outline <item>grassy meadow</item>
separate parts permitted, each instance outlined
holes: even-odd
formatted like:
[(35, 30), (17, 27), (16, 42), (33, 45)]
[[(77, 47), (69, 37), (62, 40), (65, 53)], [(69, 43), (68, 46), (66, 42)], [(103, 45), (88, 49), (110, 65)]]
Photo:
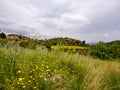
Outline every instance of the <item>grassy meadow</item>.
[(38, 49), (34, 50), (30, 49), (26, 49), (22, 48), (17, 45), (9, 45), (0, 48), (0, 90), (120, 90), (120, 60), (111, 61), (96, 59), (89, 56), (85, 56), (77, 54), (70, 54), (66, 52), (62, 52), (58, 50), (53, 50), (49, 51), (44, 49)]

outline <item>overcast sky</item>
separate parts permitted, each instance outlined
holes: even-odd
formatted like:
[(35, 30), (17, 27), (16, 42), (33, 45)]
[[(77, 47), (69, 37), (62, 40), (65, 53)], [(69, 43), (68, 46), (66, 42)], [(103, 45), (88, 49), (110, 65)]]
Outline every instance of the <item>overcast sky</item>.
[(8, 33), (13, 33), (25, 35), (30, 37), (33, 36), (40, 36), (42, 39), (42, 36), (59, 37), (68, 37), (77, 39), (84, 40), (87, 42), (105, 41), (120, 40), (120, 0), (0, 0), (0, 29), (4, 32)]

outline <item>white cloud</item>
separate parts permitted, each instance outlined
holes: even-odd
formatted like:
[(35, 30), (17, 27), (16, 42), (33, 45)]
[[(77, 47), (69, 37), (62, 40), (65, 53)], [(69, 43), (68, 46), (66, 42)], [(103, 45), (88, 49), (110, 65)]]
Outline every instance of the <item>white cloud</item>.
[(114, 32), (115, 34), (119, 34), (120, 32), (120, 30), (115, 30)]
[(105, 37), (109, 37), (109, 33), (105, 33), (104, 35)]

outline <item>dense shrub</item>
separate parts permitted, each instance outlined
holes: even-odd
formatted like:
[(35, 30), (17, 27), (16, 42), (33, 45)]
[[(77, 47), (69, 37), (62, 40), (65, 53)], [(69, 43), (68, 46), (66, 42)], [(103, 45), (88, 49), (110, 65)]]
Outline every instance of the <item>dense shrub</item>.
[(36, 49), (36, 44), (32, 42), (27, 40), (24, 40), (19, 42), (19, 46), (20, 46), (24, 48)]
[(0, 39), (0, 46), (5, 46), (8, 42), (8, 40), (6, 39)]
[(108, 50), (108, 52), (112, 58), (120, 58), (120, 45), (116, 43), (113, 43), (113, 44), (109, 46), (107, 52)]
[(29, 43), (28, 41), (21, 41), (19, 44), (19, 46), (26, 48), (28, 47)]
[(98, 44), (93, 47), (92, 48), (90, 54), (94, 56), (98, 57), (102, 59), (113, 59), (120, 58), (120, 52), (119, 48), (120, 50), (120, 45), (115, 43), (111, 44), (112, 45), (107, 45), (102, 42), (99, 42)]

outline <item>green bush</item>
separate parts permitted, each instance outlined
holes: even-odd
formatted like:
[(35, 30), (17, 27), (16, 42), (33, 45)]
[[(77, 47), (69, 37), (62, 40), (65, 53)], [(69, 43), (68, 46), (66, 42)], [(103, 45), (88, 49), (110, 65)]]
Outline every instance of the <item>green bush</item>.
[(36, 44), (27, 40), (24, 40), (19, 42), (19, 46), (23, 47), (24, 48), (36, 49)]
[(19, 44), (19, 46), (26, 48), (28, 47), (29, 43), (28, 41), (21, 41)]
[(0, 39), (0, 44), (1, 46), (5, 46), (8, 42), (8, 40), (6, 39)]
[(96, 43), (98, 44), (96, 45), (92, 48), (90, 54), (91, 52), (91, 55), (98, 57), (102, 59), (115, 59), (120, 58), (120, 52), (119, 48), (120, 50), (120, 45), (115, 43), (111, 44), (112, 45), (107, 45), (102, 42), (98, 42), (100, 43)]
[(108, 53), (110, 53), (110, 56), (113, 58), (120, 58), (120, 45), (116, 43), (114, 43), (108, 47)]

